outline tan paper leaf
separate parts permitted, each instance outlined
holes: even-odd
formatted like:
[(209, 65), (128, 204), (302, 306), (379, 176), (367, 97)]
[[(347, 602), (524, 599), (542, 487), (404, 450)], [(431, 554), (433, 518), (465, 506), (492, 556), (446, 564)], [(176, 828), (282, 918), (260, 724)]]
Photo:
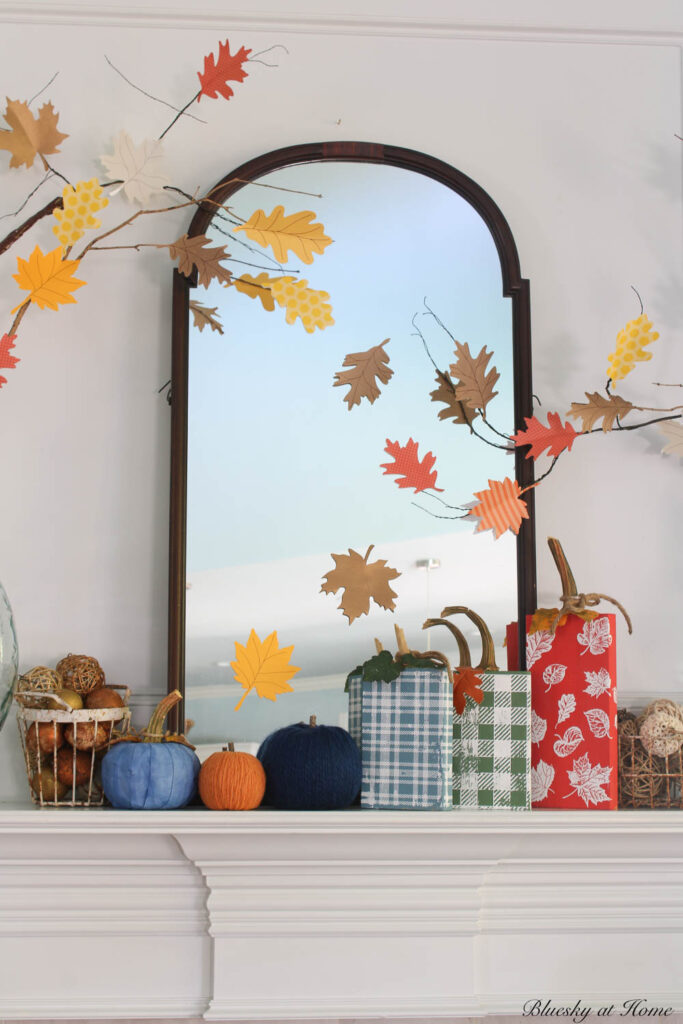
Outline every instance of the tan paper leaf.
[(633, 409), (633, 405), (626, 400), (616, 395), (603, 396), (597, 392), (590, 393), (586, 392), (587, 403), (573, 403), (566, 415), (582, 421), (582, 431), (586, 432), (592, 429), (599, 420), (603, 419), (602, 430), (606, 432), (613, 430), (617, 417), (623, 418)]
[(459, 381), (455, 381), (447, 374), (441, 375), (437, 373), (436, 380), (438, 386), (430, 395), (432, 402), (443, 402), (446, 407), (438, 411), (439, 420), (451, 419), (457, 424), (469, 425), (479, 414), (478, 410), (462, 400), (459, 396)]
[(210, 247), (210, 240), (204, 235), (190, 236), (186, 234), (167, 246), (159, 246), (159, 248), (168, 248), (171, 259), (178, 262), (178, 270), (184, 275), (190, 277), (195, 266), (198, 273), (198, 283), (207, 288), (212, 280), (216, 279), (223, 284), (228, 284), (232, 276), (231, 271), (222, 265), (221, 260), (229, 257), (224, 246)]
[(659, 424), (659, 431), (668, 439), (669, 443), (663, 447), (662, 453), (678, 455), (679, 457), (683, 457), (683, 423), (674, 421), (667, 421)]
[(197, 301), (190, 301), (189, 306), (193, 316), (194, 325), (201, 333), (206, 325), (210, 327), (212, 331), (216, 331), (222, 335), (223, 333), (223, 328), (217, 315), (217, 307), (206, 307)]
[(283, 206), (277, 205), (268, 216), (263, 209), (256, 210), (245, 224), (233, 229), (236, 232), (244, 231), (250, 239), (265, 248), (271, 247), (277, 261), (283, 263), (287, 262), (290, 249), (305, 264), (312, 264), (314, 254), (322, 254), (327, 246), (332, 243), (332, 239), (325, 235), (323, 225), (313, 221), (316, 215), (311, 211), (304, 211), (286, 216)]
[(103, 154), (99, 158), (105, 169), (109, 180), (122, 182), (117, 189), (113, 189), (112, 196), (122, 190), (128, 199), (145, 206), (153, 195), (163, 191), (164, 187), (172, 183), (163, 170), (164, 154), (160, 140), (144, 140), (137, 148), (126, 131), (122, 130), (113, 141), (114, 154)]
[(59, 152), (59, 144), (69, 136), (56, 130), (59, 116), (55, 111), (51, 103), (44, 104), (40, 109), (36, 119), (25, 102), (7, 99), (7, 106), (4, 116), (10, 130), (0, 128), (0, 149), (11, 151), (10, 167), (18, 167), (25, 163), (26, 168), (31, 167), (37, 154), (43, 156)]
[(459, 398), (473, 408), (484, 411), (487, 405), (497, 394), (494, 387), (500, 375), (494, 366), (487, 370), (487, 365), (493, 354), (487, 350), (485, 345), (475, 357), (470, 351), (468, 344), (462, 344), (456, 341), (457, 362), (451, 366), (451, 375), (459, 381), (458, 390)]
[(263, 272), (256, 276), (245, 273), (241, 274), (238, 278), (233, 277), (230, 283), (240, 292), (252, 298), (258, 298), (266, 311), (273, 311), (275, 308), (275, 302), (271, 287), (276, 279), (270, 278), (267, 272)]
[(389, 587), (389, 581), (395, 579), (401, 575), (397, 570), (387, 566), (386, 559), (368, 563), (368, 558), (374, 546), (370, 545), (364, 557), (351, 548), (348, 555), (331, 554), (336, 567), (325, 575), (321, 592), (332, 594), (343, 588), (344, 593), (339, 606), (349, 621), (349, 625), (359, 616), (369, 613), (371, 599), (382, 608), (394, 611), (397, 594)]
[(387, 338), (381, 343), (365, 351), (347, 354), (342, 365), (351, 369), (335, 373), (334, 386), (349, 386), (349, 390), (343, 399), (347, 404), (349, 411), (356, 405), (360, 405), (361, 399), (366, 397), (372, 405), (381, 394), (377, 380), (386, 385), (395, 372), (388, 365), (390, 358), (383, 347), (391, 340)]

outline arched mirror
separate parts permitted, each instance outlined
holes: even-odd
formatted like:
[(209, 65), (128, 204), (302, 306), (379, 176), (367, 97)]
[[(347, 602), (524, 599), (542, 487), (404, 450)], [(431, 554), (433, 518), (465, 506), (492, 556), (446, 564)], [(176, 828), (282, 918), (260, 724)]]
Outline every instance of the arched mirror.
[[(320, 723), (345, 724), (347, 673), (375, 652), (375, 638), (394, 650), (394, 621), (404, 628), (410, 647), (439, 649), (456, 659), (457, 651), (446, 629), (427, 637), (420, 625), (448, 604), (466, 604), (483, 614), (501, 645), (506, 623), (535, 608), (533, 491), (526, 494), (530, 515), (516, 536), (476, 532), (463, 506), (490, 481), (515, 476), (522, 487), (532, 482), (531, 462), (510, 451), (509, 436), (532, 414), (528, 282), (521, 278), (515, 243), (502, 213), (480, 187), (449, 165), (410, 150), (357, 143), (303, 145), (271, 153), (233, 171), (216, 188), (192, 220), (189, 235), (203, 235), (232, 254), (233, 285), (212, 281), (206, 290), (176, 270), (173, 303), (172, 462), (169, 645), (169, 686), (185, 692), (184, 712), (194, 744), (208, 748), (232, 740), (250, 750), (271, 730), (316, 714)], [(455, 360), (455, 339), (477, 354), (485, 345), (500, 376), (484, 423), (472, 430), (439, 413), (437, 368), (447, 372)], [(320, 591), (325, 577), (350, 549), (363, 556), (372, 544), (372, 556), (394, 569), (395, 612), (370, 601), (370, 611), (349, 621), (337, 595)], [(279, 205), (286, 215), (309, 209), (333, 241), (307, 262), (279, 263), (275, 252), (255, 244), (240, 227), (259, 208), (268, 216)], [(276, 630), (280, 646), (294, 645), (292, 690), (270, 700), (248, 694), (234, 677), (235, 643), (246, 644), (252, 628), (261, 640)], [(429, 492), (397, 487), (398, 476), (381, 468), (393, 462), (386, 445), (418, 442), (418, 460), (432, 452), (438, 477)], [(334, 386), (354, 355), (379, 346), (376, 357), (394, 373), (386, 382), (378, 377), (379, 398), (351, 403), (350, 385)], [(268, 282), (285, 277), (322, 293), (307, 312), (275, 301)], [(220, 328), (197, 309), (197, 302), (220, 320)]]

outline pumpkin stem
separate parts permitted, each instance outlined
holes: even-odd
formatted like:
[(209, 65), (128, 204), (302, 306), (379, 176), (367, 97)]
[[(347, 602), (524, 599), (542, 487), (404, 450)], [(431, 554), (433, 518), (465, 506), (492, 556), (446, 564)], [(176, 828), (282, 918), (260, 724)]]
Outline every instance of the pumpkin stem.
[(161, 742), (164, 737), (162, 726), (168, 714), (173, 707), (182, 700), (182, 694), (176, 689), (161, 700), (151, 715), (148, 725), (144, 733), (144, 738), (143, 742), (147, 743), (154, 742)]
[(548, 545), (561, 579), (562, 587), (562, 597), (570, 597), (577, 596), (578, 592), (576, 583), (574, 577), (559, 540), (555, 538), (548, 537)]
[(383, 650), (383, 646), (381, 642), (378, 638), (375, 638), (374, 641), (376, 649), (376, 651), (379, 655)]
[(227, 751), (230, 752), (235, 752), (235, 746), (234, 742), (229, 742), (227, 747)]
[(450, 606), (443, 609), (441, 616), (444, 617), (457, 614), (465, 614), (476, 625), (481, 635), (482, 647), (482, 654), (480, 662), (477, 668), (478, 670), (498, 672), (499, 670), (495, 660), (495, 649), (492, 637), (487, 625), (483, 619), (475, 612), (465, 606)]
[(406, 654), (410, 652), (406, 639), (404, 630), (396, 624), (394, 626), (398, 649), (399, 654)]
[(317, 724), (317, 716), (315, 715), (311, 715), (309, 721), (309, 726), (314, 728)]
[(459, 667), (471, 667), (471, 657), (469, 647), (466, 638), (459, 628), (449, 621), (442, 618), (429, 618), (423, 624), (422, 629), (428, 629), (437, 625), (443, 625), (447, 627), (457, 642), (459, 655)]

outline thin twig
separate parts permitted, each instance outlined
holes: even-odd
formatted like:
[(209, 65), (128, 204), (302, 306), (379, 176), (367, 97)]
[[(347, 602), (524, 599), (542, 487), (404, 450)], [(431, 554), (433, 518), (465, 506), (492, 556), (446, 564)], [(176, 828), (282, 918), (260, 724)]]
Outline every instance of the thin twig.
[(635, 287), (631, 284), (631, 289), (633, 290), (637, 297), (639, 301), (640, 305), (640, 314), (642, 315), (644, 312), (644, 307), (642, 299), (639, 293)]
[(452, 505), (448, 503), (442, 498), (437, 494), (427, 489), (420, 493), (422, 493), (438, 501), (445, 507), (451, 509), (456, 509), (465, 512), (470, 512), (464, 506)]
[(481, 419), (489, 429), (499, 437), (508, 441), (512, 441), (512, 437), (500, 431), (491, 424), (488, 420), (483, 412), (481, 412)]
[(36, 99), (49, 87), (59, 74), (58, 70), (45, 85), (28, 101), (27, 105), (29, 108), (35, 99)]
[(202, 94), (200, 89), (183, 108), (178, 111), (176, 115), (167, 127), (158, 138), (158, 142), (165, 136), (179, 119), (198, 98)]
[(667, 387), (674, 387), (683, 388), (683, 384), (679, 383), (670, 383), (652, 382), (652, 386)]
[(30, 200), (42, 186), (45, 183), (53, 176), (49, 169), (41, 180), (28, 195), (24, 201), (18, 209), (12, 213), (8, 213), (0, 216), (0, 220), (18, 216), (26, 206)]
[(161, 104), (179, 113), (185, 113), (185, 116), (189, 117), (201, 123), (206, 124), (207, 122), (193, 114), (186, 113), (170, 103), (164, 100), (154, 96), (135, 84), (122, 73), (113, 63), (105, 53), (104, 58), (111, 68), (128, 84), (133, 88), (152, 100)]
[(28, 297), (20, 307), (8, 332), (9, 336), (14, 336), (20, 323), (31, 304), (30, 300)]
[(289, 57), (289, 50), (282, 44), (275, 44), (247, 58), (248, 62), (253, 62), (262, 64), (268, 67), (277, 67), (280, 65), (274, 64), (269, 64), (263, 61), (259, 61), (257, 58), (271, 51), (279, 48), (284, 50)]
[(52, 172), (52, 174), (62, 179), (67, 185), (71, 185), (71, 182), (63, 174), (52, 167), (42, 154), (40, 154), (45, 168)]
[(427, 302), (426, 297), (423, 298), (423, 304), (428, 314), (432, 316), (440, 327), (441, 327), (451, 340), (455, 343), (456, 341), (455, 337), (451, 333), (445, 325), (440, 319), (428, 305)]
[[(641, 423), (624, 426), (623, 424), (620, 428), (623, 431), (636, 430), (649, 425), (660, 422), (679, 419), (683, 418), (683, 414), (679, 413), (680, 414), (655, 418)], [(597, 427), (590, 430), (581, 432), (581, 434), (600, 433), (609, 433), (612, 431), (604, 431), (601, 427)]]
[(52, 214), (54, 210), (63, 208), (63, 201), (61, 195), (53, 199), (42, 208), (30, 217), (22, 224), (13, 230), (0, 241), (0, 254), (6, 251), (21, 237), (43, 218)]
[(435, 518), (446, 519), (451, 520), (466, 519), (470, 515), (469, 511), (466, 515), (457, 516), (441, 515), (436, 513), (431, 510), (424, 507), (415, 502), (410, 502), (413, 506), (430, 515)]

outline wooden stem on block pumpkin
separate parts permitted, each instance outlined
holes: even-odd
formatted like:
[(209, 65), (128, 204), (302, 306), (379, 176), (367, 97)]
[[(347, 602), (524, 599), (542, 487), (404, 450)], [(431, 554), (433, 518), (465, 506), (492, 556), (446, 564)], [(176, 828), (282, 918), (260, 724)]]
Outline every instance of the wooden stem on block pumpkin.
[(151, 716), (147, 727), (144, 733), (144, 738), (143, 742), (147, 743), (160, 742), (164, 739), (163, 726), (164, 722), (168, 714), (182, 699), (182, 695), (177, 688), (160, 701)]
[(562, 584), (562, 606), (558, 611), (553, 620), (550, 627), (550, 631), (553, 635), (562, 617), (568, 614), (577, 614), (585, 618), (590, 614), (585, 610), (598, 605), (603, 599), (615, 605), (621, 612), (627, 624), (628, 632), (632, 633), (632, 625), (629, 615), (619, 601), (605, 594), (596, 592), (586, 593), (579, 593), (574, 577), (560, 543), (556, 538), (548, 538), (548, 544), (560, 576)]
[(399, 654), (406, 654), (411, 653), (407, 643), (404, 630), (400, 628), (396, 623), (394, 626), (398, 649)]
[(471, 667), (471, 655), (467, 641), (463, 633), (457, 626), (446, 619), (442, 618), (428, 618), (423, 624), (422, 629), (428, 629), (434, 626), (441, 625), (445, 626), (451, 633), (455, 639), (458, 647), (460, 667)]
[(495, 646), (489, 629), (486, 623), (477, 613), (465, 606), (449, 606), (442, 610), (442, 617), (459, 614), (464, 614), (476, 625), (481, 635), (482, 649), (482, 654), (480, 662), (476, 669), (495, 672), (500, 671), (495, 660)]
[(549, 537), (548, 544), (554, 561), (560, 575), (562, 586), (562, 598), (578, 596), (578, 590), (574, 577), (559, 540), (555, 538)]

